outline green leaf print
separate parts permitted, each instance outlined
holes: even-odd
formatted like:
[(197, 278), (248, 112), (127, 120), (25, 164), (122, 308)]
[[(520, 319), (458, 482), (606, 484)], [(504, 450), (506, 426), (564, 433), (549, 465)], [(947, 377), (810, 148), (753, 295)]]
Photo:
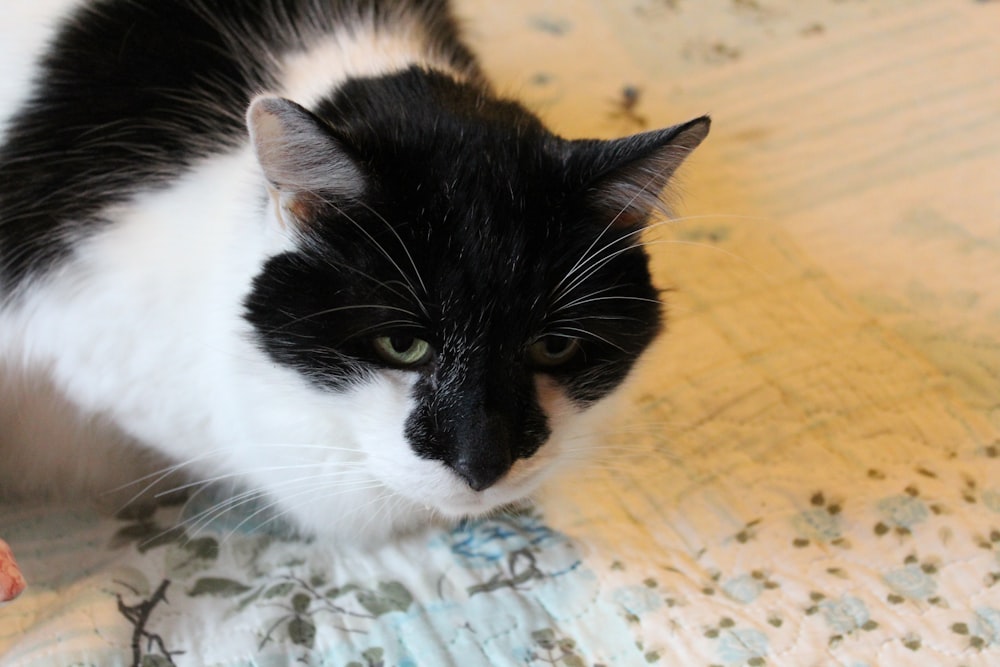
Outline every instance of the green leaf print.
[(412, 594), (399, 582), (392, 581), (390, 582), (380, 582), (376, 591), (358, 591), (357, 596), (358, 602), (370, 613), (375, 616), (380, 616), (395, 611), (406, 611), (413, 601)]
[(189, 596), (194, 597), (208, 595), (219, 597), (233, 597), (249, 591), (251, 587), (234, 580), (223, 578), (206, 577), (196, 580), (194, 587), (188, 593)]
[(302, 616), (297, 616), (289, 621), (288, 628), (289, 637), (294, 644), (310, 648), (312, 648), (315, 640), (316, 626), (310, 618)]

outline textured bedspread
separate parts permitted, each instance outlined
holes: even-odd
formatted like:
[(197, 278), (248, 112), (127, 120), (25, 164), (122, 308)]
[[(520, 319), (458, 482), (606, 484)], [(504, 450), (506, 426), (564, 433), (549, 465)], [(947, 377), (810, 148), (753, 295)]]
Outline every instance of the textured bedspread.
[(622, 134), (711, 111), (714, 133), (685, 170), (683, 218), (650, 233), (659, 282), (669, 289), (670, 331), (651, 354), (617, 423), (607, 425), (608, 449), (522, 512), (424, 532), (367, 554), (285, 538), (251, 514), (206, 516), (209, 499), (116, 520), (68, 507), (0, 507), (0, 534), (13, 548), (30, 586), (19, 599), (0, 608), (0, 666), (328, 666), (345, 667), (715, 665), (983, 666), (1000, 664), (1000, 100), (1000, 2), (914, 0), (876, 2), (674, 0), (503, 2), (467, 0), (460, 5), (497, 81), (530, 102), (567, 135)]

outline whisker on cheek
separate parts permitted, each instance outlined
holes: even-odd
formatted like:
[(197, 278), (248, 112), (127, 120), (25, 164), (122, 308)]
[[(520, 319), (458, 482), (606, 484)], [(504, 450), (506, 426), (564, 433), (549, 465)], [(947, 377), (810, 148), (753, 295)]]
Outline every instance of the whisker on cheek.
[[(239, 532), (241, 528), (249, 523), (262, 514), (268, 513), (270, 516), (255, 524), (255, 528), (259, 529), (283, 518), (296, 509), (296, 505), (288, 502), (297, 498), (315, 496), (317, 492), (326, 488), (327, 484), (313, 485), (289, 495), (284, 495), (279, 499), (274, 499), (269, 503), (253, 512), (238, 523), (227, 535), (227, 539)], [(328, 493), (322, 495), (326, 499), (347, 493), (356, 493), (372, 489), (382, 488), (381, 484), (368, 479), (364, 484), (351, 485), (345, 488), (339, 487), (337, 492), (332, 494)], [(285, 510), (280, 512), (274, 512), (274, 509), (283, 505), (287, 506)], [(314, 503), (300, 503), (298, 507), (306, 507)]]
[[(232, 494), (192, 516), (186, 518), (183, 523), (196, 530), (201, 530), (225, 514), (264, 499), (284, 498), (284, 489), (289, 487), (299, 489), (305, 484), (311, 484), (308, 489), (328, 486), (335, 482), (342, 487), (351, 486), (336, 478), (357, 473), (357, 471), (348, 469), (332, 471), (299, 477), (269, 484), (267, 488), (255, 487)], [(366, 484), (373, 482), (369, 477), (355, 482), (356, 486), (361, 480)], [(200, 492), (211, 487), (206, 485)]]

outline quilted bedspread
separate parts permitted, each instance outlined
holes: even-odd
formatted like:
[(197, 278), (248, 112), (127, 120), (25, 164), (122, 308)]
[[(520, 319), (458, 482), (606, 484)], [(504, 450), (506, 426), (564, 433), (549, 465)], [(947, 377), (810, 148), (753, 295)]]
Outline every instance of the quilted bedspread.
[(681, 215), (648, 234), (658, 280), (667, 290), (671, 326), (645, 363), (593, 463), (569, 472), (531, 507), (449, 528), (432, 528), (372, 551), (290, 539), (246, 511), (242, 515), (200, 516), (210, 500), (109, 518), (80, 507), (0, 506), (0, 536), (12, 546), (29, 585), (20, 598), (0, 608), (0, 666), (320, 666), (352, 667), (697, 665), (1000, 666), (1000, 178), (1000, 3), (965, 0), (747, 0), (463, 1), (460, 10), (495, 79), (567, 135), (620, 135), (712, 111), (714, 132), (683, 173)]

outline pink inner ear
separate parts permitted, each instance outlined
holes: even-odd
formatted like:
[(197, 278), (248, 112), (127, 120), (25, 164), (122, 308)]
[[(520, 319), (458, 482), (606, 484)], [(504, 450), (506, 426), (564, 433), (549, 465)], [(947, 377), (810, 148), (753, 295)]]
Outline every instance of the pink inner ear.
[(0, 603), (12, 600), (18, 596), (26, 588), (26, 583), (14, 559), (13, 554), (9, 546), (0, 538)]
[(658, 181), (649, 178), (643, 185), (631, 180), (634, 176), (626, 174), (615, 181), (604, 184), (594, 197), (600, 211), (615, 228), (627, 231), (644, 226), (652, 216), (659, 215), (668, 219), (672, 214), (665, 197), (667, 193), (663, 192), (666, 179)]

